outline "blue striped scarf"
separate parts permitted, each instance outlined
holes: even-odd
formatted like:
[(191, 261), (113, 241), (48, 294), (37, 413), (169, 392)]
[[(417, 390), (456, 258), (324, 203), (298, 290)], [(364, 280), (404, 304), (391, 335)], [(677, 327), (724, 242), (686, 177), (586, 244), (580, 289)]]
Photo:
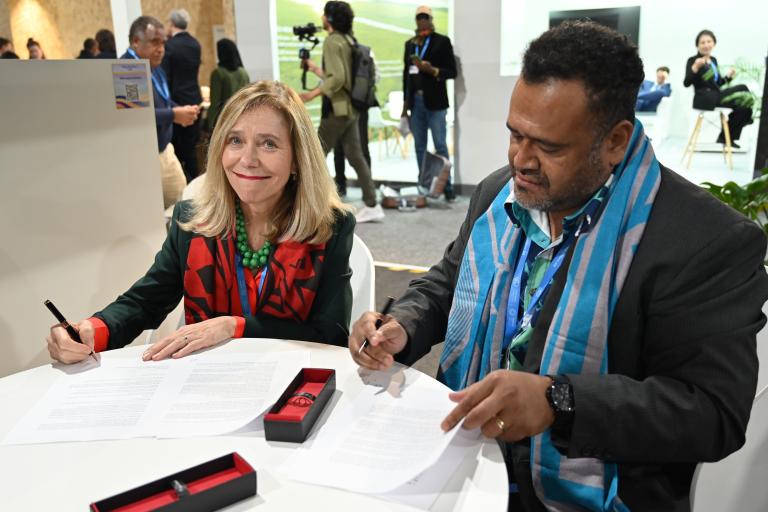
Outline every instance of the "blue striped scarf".
[[(660, 182), (660, 167), (640, 123), (635, 121), (634, 131), (624, 159), (616, 170), (604, 201), (604, 207), (590, 229), (576, 239), (564, 289), (548, 331), (539, 374), (606, 374), (608, 367), (607, 341), (612, 315), (638, 244), (642, 237)], [(512, 192), (512, 182), (503, 187), (488, 209), (474, 224), (462, 259), (450, 314), (441, 364), (445, 383), (454, 390), (462, 389), (500, 367), (505, 313), (514, 266), (512, 254), (518, 254), (524, 235), (509, 219), (503, 204)], [(582, 509), (601, 511), (627, 510), (617, 496), (618, 482), (616, 465), (588, 458), (570, 459), (563, 457), (552, 444), (548, 430), (531, 439), (531, 466), (536, 493), (548, 509), (566, 511)]]

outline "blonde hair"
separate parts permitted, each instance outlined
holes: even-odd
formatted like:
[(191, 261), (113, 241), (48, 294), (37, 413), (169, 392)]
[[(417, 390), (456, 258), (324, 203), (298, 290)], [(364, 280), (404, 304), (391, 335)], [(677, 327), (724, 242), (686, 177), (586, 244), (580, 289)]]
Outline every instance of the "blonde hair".
[(238, 198), (228, 181), (221, 161), (227, 135), (239, 118), (246, 112), (266, 106), (282, 114), (288, 126), (291, 140), (296, 175), (289, 180), (268, 221), (266, 238), (273, 242), (292, 240), (310, 243), (323, 243), (331, 237), (336, 216), (351, 209), (340, 200), (334, 183), (327, 168), (325, 154), (307, 111), (297, 93), (283, 83), (276, 81), (259, 81), (244, 87), (232, 96), (223, 108), (211, 138), (208, 153), (205, 180), (200, 192), (192, 201), (192, 214), (190, 220), (179, 224), (182, 229), (210, 237), (222, 237), (233, 234), (236, 216), (235, 209)]

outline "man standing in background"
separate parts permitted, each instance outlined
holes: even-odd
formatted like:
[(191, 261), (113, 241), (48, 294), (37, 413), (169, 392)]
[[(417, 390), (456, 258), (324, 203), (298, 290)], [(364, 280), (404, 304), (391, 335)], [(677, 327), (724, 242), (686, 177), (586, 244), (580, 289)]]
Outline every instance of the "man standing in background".
[[(176, 9), (170, 12), (169, 31), (170, 36), (165, 45), (165, 55), (162, 66), (168, 79), (168, 83), (172, 100), (179, 105), (200, 105), (202, 101), (198, 79), (198, 73), (201, 61), (201, 47), (199, 43), (187, 30), (190, 20), (190, 14), (184, 9)], [(187, 126), (174, 123), (172, 141), (177, 156), (183, 168), (187, 183), (199, 174), (196, 153), (196, 147), (200, 134), (200, 125), (198, 120)]]
[[(417, 162), (420, 175), (427, 146), (427, 133), (431, 131), (436, 153), (448, 159), (449, 157), (446, 141), (447, 131), (447, 110), (449, 106), (446, 84), (447, 79), (454, 79), (457, 73), (452, 45), (449, 38), (435, 32), (431, 8), (424, 5), (416, 9), (416, 36), (408, 40), (405, 44), (403, 79), (404, 103), (402, 116), (407, 116), (410, 109), (410, 126), (414, 139)], [(450, 176), (444, 190), (446, 199), (451, 202), (455, 197)]]
[(199, 109), (197, 105), (178, 106), (171, 98), (168, 83), (161, 65), (164, 54), (165, 31), (162, 23), (154, 17), (141, 16), (132, 23), (129, 32), (130, 47), (120, 59), (149, 59), (154, 103), (164, 205), (165, 209), (179, 201), (186, 183), (181, 165), (175, 154), (171, 140), (175, 124), (184, 127), (192, 125), (198, 117)]

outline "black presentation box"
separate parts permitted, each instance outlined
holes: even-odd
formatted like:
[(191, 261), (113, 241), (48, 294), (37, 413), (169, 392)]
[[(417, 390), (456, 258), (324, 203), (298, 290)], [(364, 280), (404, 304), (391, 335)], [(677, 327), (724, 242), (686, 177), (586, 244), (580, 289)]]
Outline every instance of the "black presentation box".
[(208, 512), (217, 510), (257, 494), (257, 473), (237, 452), (229, 454), (157, 480), (122, 493), (91, 504), (89, 509), (93, 512), (147, 512), (151, 511), (174, 512)]
[[(303, 442), (309, 434), (314, 424), (322, 412), (335, 390), (335, 370), (331, 369), (311, 368), (302, 368), (264, 418), (265, 438), (272, 441)], [(308, 399), (300, 394), (307, 394), (316, 398)]]

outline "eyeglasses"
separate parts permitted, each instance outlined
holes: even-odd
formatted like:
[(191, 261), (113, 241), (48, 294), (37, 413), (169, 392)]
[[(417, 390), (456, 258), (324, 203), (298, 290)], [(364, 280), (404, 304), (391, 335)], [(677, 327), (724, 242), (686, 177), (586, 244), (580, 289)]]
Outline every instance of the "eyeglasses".
[(293, 395), (287, 402), (290, 405), (298, 407), (307, 407), (311, 406), (317, 396), (307, 392), (301, 392)]
[(424, 13), (419, 13), (421, 14), (416, 15), (416, 20), (430, 20), (431, 18), (432, 17), (428, 14)]

